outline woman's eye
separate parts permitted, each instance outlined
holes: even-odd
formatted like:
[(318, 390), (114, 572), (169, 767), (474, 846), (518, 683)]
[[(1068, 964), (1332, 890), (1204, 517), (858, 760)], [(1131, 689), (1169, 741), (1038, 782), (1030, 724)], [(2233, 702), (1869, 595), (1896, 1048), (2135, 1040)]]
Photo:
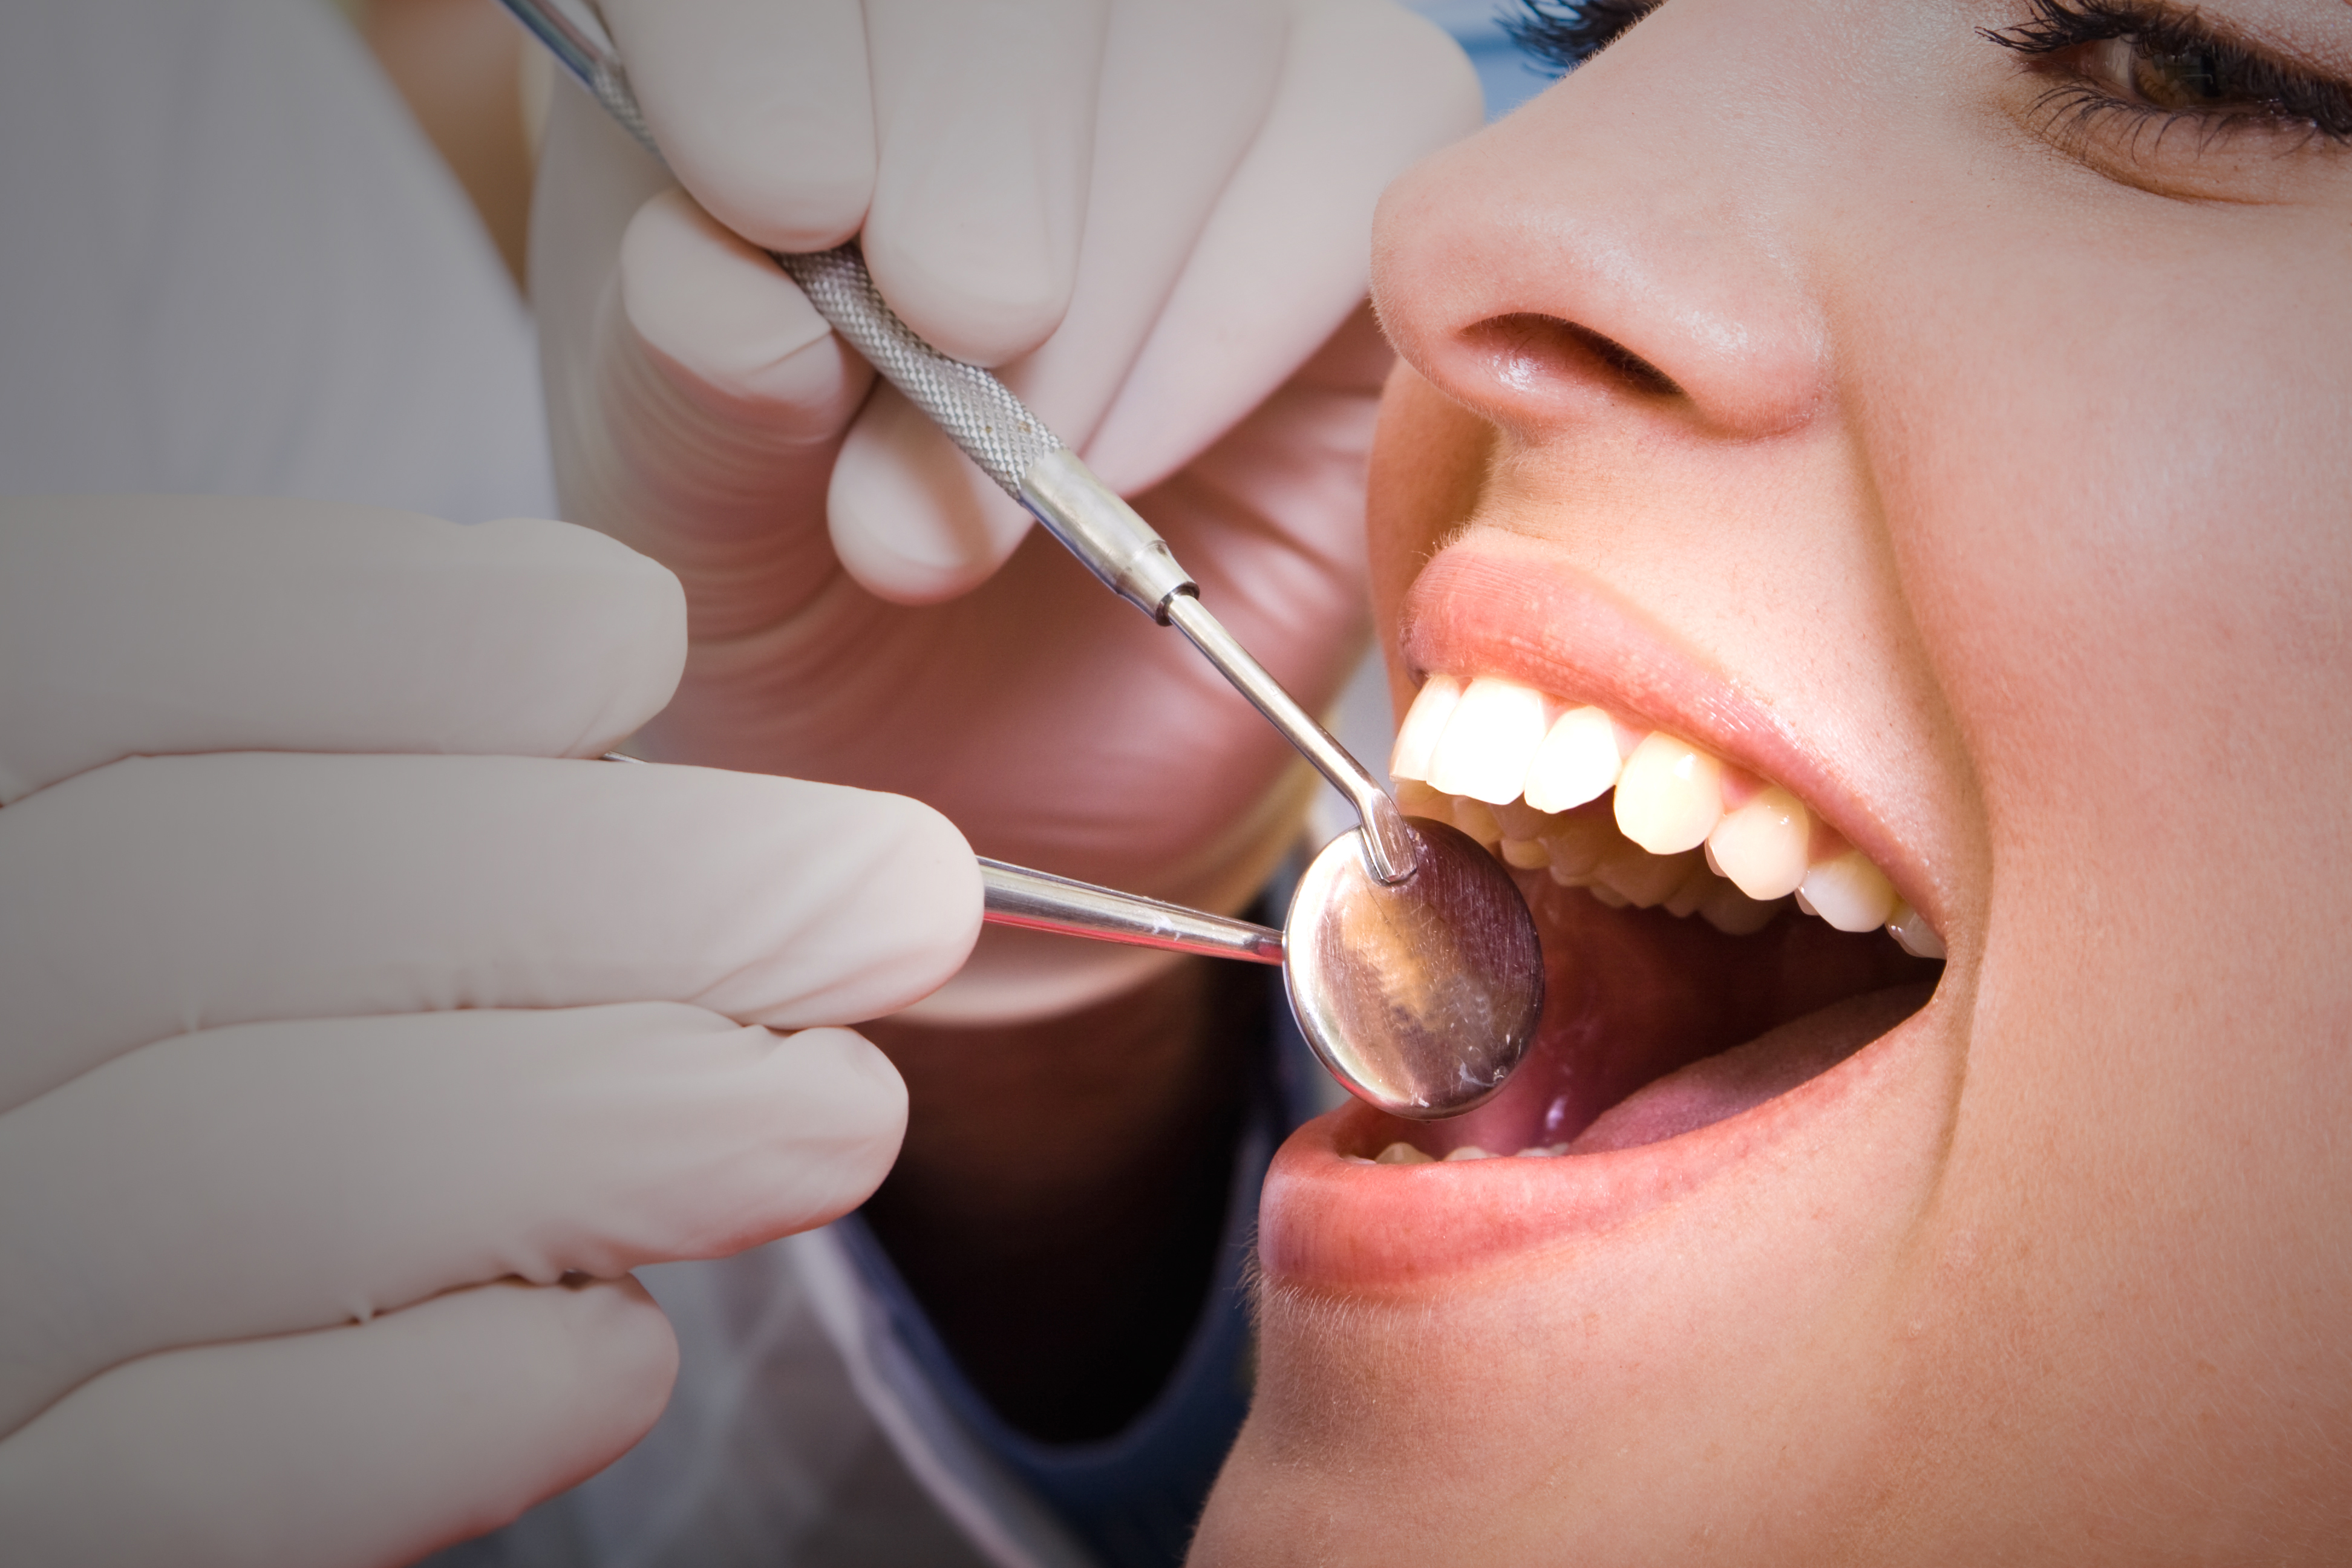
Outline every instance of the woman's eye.
[(2135, 133), (2154, 125), (2158, 132), (2183, 122), (2199, 127), (2198, 147), (2241, 132), (2285, 132), (2295, 141), (2352, 142), (2352, 87), (2294, 68), (2252, 46), (2210, 29), (2199, 14), (2150, 0), (2033, 0), (2030, 20), (2009, 28), (1981, 30), (1987, 38), (2018, 54), (2051, 84), (2036, 105), (2043, 121), (2078, 138), (2099, 129), (2102, 118), (2120, 113)]
[(2194, 47), (2185, 50), (2146, 49), (2134, 38), (2115, 38), (2091, 47), (2084, 54), (2084, 75), (2116, 86), (2120, 94), (2153, 107), (2173, 110), (2209, 110), (2231, 100), (2231, 84), (2225, 79), (2227, 63), (2218, 47)]

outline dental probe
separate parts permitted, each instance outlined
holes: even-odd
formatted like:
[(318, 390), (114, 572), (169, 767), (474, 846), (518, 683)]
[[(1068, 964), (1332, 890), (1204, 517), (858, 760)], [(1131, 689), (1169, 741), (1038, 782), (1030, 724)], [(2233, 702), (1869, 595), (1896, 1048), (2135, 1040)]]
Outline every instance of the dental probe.
[[(1162, 538), (988, 371), (946, 356), (905, 324), (883, 300), (854, 240), (829, 251), (803, 254), (769, 253), (835, 329), (1106, 584), (1162, 625), (1173, 625), (1352, 804), (1361, 823), (1363, 852), (1379, 881), (1391, 885), (1411, 876), (1418, 864), (1418, 843), (1389, 794), (1213, 616)], [(589, 18), (571, 16), (561, 0), (501, 0), (506, 6), (656, 159), (662, 158), (609, 37)]]

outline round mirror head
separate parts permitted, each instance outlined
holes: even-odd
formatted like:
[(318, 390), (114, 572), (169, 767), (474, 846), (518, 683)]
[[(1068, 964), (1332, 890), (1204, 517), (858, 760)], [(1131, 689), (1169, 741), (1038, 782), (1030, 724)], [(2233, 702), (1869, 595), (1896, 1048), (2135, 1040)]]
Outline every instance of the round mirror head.
[(1391, 1115), (1432, 1120), (1466, 1112), (1494, 1094), (1523, 1058), (1535, 1036), (1543, 999), (1543, 970), (1538, 933), (1526, 903), (1504, 868), (1465, 834), (1443, 823), (1410, 820), (1422, 853), (1414, 874), (1394, 886), (1379, 883), (1367, 865), (1359, 828), (1332, 840), (1313, 861), (1297, 888), (1286, 927), (1286, 984), (1301, 1030), (1326, 1067), (1356, 1095)]

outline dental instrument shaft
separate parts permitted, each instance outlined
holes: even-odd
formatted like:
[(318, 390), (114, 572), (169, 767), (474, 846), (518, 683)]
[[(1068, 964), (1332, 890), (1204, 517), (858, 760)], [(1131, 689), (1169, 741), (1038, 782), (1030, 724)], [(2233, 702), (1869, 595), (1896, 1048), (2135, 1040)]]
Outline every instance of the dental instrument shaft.
[(1272, 929), (1045, 874), (983, 858), (977, 858), (983, 879), (985, 922), (1202, 955), (1281, 965), (1285, 955), (1283, 933)]
[[(1381, 883), (1399, 883), (1414, 871), (1420, 851), (1396, 805), (1373, 777), (1256, 661), (1199, 600), (1195, 584), (1155, 531), (1103, 482), (992, 373), (940, 353), (899, 319), (880, 297), (854, 240), (827, 252), (771, 255), (838, 333), (1107, 584), (1162, 625), (1173, 625), (1352, 804), (1361, 821), (1366, 861)], [(567, 11), (565, 0), (502, 0), (510, 11), (655, 158), (661, 156), (608, 37)]]

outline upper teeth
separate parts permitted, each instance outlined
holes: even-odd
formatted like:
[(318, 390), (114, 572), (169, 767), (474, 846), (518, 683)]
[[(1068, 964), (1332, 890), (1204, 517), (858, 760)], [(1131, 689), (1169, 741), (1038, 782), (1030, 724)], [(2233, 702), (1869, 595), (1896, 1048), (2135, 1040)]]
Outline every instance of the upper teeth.
[[(1860, 932), (1883, 924), (1908, 952), (1942, 958), (1943, 944), (1873, 863), (1817, 821), (1796, 796), (1728, 766), (1703, 749), (1662, 731), (1641, 731), (1592, 706), (1573, 706), (1510, 679), (1436, 675), (1424, 683), (1400, 727), (1390, 770), (1406, 809), (1450, 820), (1517, 867), (1546, 867), (1562, 885), (1585, 887), (1605, 901), (1700, 913), (1718, 928), (1739, 934), (1762, 928), (1787, 897), (1837, 929)], [(1574, 810), (1613, 788), (1613, 826), (1596, 811)]]

